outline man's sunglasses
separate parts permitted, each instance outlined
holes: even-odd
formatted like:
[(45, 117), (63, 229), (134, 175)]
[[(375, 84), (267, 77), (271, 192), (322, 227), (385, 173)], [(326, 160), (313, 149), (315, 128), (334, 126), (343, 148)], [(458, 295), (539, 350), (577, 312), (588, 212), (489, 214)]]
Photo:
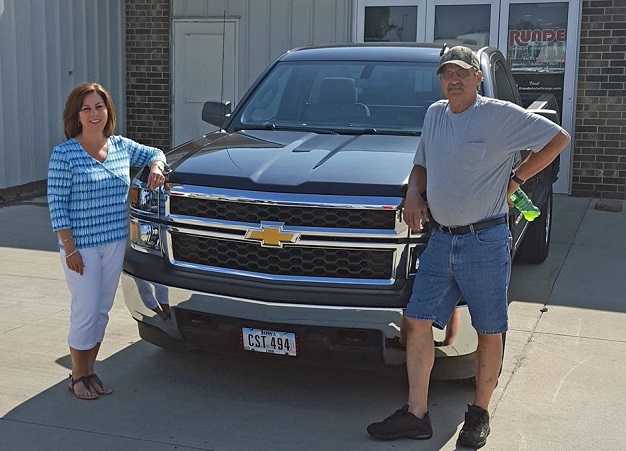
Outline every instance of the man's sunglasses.
[(440, 77), (445, 80), (448, 80), (452, 78), (455, 73), (459, 78), (467, 78), (473, 71), (474, 70), (470, 69), (461, 68), (455, 71), (451, 70), (447, 70), (443, 71), (440, 73)]

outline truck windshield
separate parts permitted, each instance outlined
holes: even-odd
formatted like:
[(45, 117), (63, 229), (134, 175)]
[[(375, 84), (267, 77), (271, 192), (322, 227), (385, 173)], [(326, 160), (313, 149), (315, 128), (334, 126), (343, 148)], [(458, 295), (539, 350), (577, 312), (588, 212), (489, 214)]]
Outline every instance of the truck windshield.
[(425, 112), (431, 104), (443, 97), (438, 78), (435, 74), (436, 64), (400, 62), (297, 61), (280, 63), (268, 74), (233, 120), (231, 127), (238, 129), (264, 129), (323, 130), (339, 133), (357, 133), (361, 130), (371, 132), (416, 135), (421, 134)]

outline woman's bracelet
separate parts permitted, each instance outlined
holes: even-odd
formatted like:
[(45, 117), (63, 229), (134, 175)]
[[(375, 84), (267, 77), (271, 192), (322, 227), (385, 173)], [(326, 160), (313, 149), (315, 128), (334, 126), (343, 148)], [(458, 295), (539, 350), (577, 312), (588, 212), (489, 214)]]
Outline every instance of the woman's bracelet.
[(66, 259), (72, 256), (78, 252), (78, 249), (77, 248), (75, 249), (71, 252), (67, 254), (66, 255), (65, 257)]
[(71, 236), (67, 238), (63, 240), (62, 239), (62, 243), (64, 243), (68, 241), (73, 237)]

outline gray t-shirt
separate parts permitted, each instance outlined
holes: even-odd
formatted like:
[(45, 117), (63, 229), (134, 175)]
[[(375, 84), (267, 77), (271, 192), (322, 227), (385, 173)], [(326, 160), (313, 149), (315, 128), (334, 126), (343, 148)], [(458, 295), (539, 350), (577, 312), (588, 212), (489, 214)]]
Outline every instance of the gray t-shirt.
[(509, 102), (478, 96), (477, 101), (463, 113), (455, 114), (449, 109), (447, 100), (438, 101), (430, 107), (426, 114), (423, 130), (413, 162), (427, 169), (427, 199), (434, 221), (446, 226), (457, 226), (471, 224), (509, 212), (506, 197), (508, 184), (516, 151), (529, 149), (535, 152), (540, 151), (562, 128), (542, 116), (530, 113), (518, 106)]

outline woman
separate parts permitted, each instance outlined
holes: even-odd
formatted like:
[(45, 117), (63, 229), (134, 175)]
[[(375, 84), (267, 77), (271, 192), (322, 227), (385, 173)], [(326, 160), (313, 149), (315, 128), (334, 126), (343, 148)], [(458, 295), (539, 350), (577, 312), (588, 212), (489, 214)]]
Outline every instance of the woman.
[(143, 145), (121, 136), (114, 136), (115, 122), (115, 111), (110, 95), (101, 85), (94, 83), (81, 83), (68, 96), (63, 113), (64, 129), (67, 140), (53, 149), (49, 165), (48, 180), (48, 200), (53, 229), (58, 235), (62, 263), (71, 297), (70, 326), (68, 340), (72, 364), (69, 388), (78, 399), (93, 400), (112, 391), (94, 372), (94, 366), (106, 328), (119, 280), (128, 235), (127, 200), (130, 182), (129, 167), (150, 165), (149, 188), (156, 189), (164, 183), (165, 156), (161, 150)]

